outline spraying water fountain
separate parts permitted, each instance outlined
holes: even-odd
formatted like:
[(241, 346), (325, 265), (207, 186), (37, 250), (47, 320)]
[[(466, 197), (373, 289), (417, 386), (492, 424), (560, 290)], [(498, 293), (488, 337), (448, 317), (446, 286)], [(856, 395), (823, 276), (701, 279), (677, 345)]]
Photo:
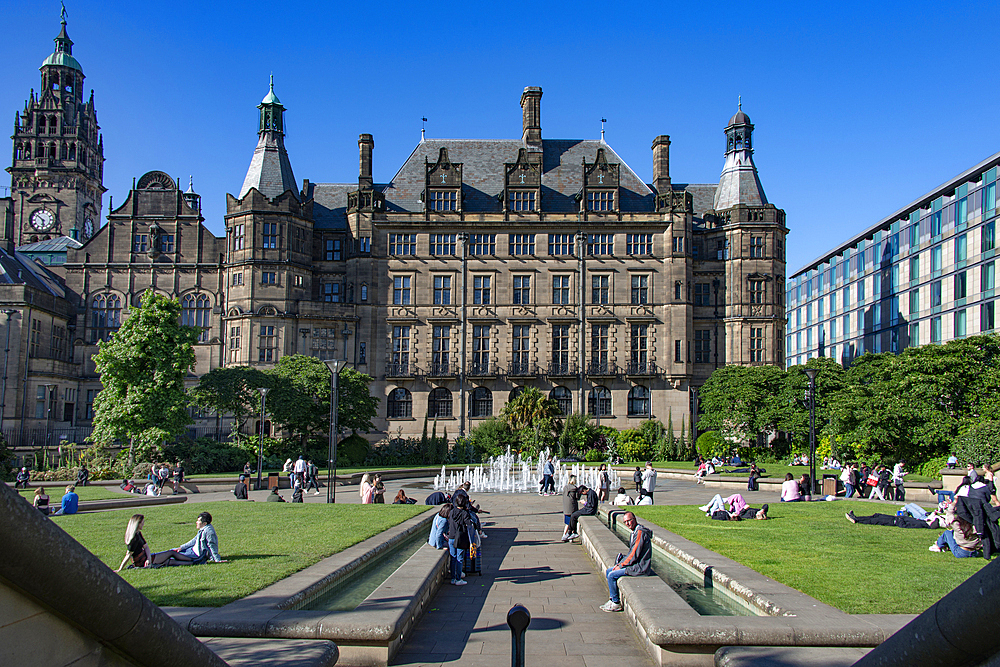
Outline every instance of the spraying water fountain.
[[(530, 457), (522, 458), (520, 454), (513, 455), (508, 446), (507, 453), (497, 457), (492, 457), (485, 463), (479, 466), (466, 466), (463, 471), (453, 471), (449, 474), (443, 464), (440, 474), (435, 476), (433, 486), (435, 490), (452, 491), (468, 480), (472, 492), (523, 493), (538, 493), (541, 477), (541, 465), (550, 455), (549, 449), (543, 450), (537, 463)], [(576, 476), (577, 485), (583, 484), (594, 489), (599, 488), (599, 467), (578, 462), (568, 464), (554, 461), (554, 481), (557, 489), (562, 489), (568, 482), (570, 476)], [(620, 479), (615, 470), (609, 468), (608, 472), (611, 482), (610, 487), (613, 491), (622, 485)]]

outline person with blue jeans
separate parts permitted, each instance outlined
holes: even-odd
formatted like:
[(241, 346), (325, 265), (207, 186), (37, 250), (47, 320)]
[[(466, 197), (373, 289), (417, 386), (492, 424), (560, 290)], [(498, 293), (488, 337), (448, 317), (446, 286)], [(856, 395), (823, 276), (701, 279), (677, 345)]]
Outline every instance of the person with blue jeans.
[(206, 511), (200, 513), (196, 520), (197, 535), (181, 546), (177, 547), (176, 551), (182, 555), (191, 559), (192, 564), (200, 564), (208, 562), (219, 563), (226, 563), (219, 554), (217, 533), (212, 525), (212, 515)]
[(77, 513), (79, 502), (79, 496), (75, 492), (75, 485), (67, 485), (65, 495), (62, 497), (60, 509), (52, 516), (61, 515), (69, 515)]
[(623, 610), (617, 580), (625, 576), (643, 576), (651, 573), (652, 544), (651, 543), (652, 531), (648, 528), (639, 525), (633, 513), (627, 511), (624, 516), (624, 525), (632, 531), (629, 543), (629, 553), (625, 555), (619, 554), (615, 565), (605, 570), (609, 593), (609, 601), (600, 607), (602, 611), (611, 612), (619, 612)]
[(973, 525), (957, 516), (955, 512), (955, 505), (951, 504), (946, 512), (944, 525), (951, 529), (945, 531), (929, 549), (933, 552), (941, 552), (946, 549), (950, 550), (956, 558), (974, 557), (978, 555), (982, 546), (981, 541)]
[(451, 584), (459, 586), (465, 585), (463, 569), (465, 556), (471, 544), (470, 536), (473, 526), (468, 509), (468, 495), (456, 493), (453, 497), (454, 507), (448, 517), (448, 543), (451, 559)]
[(555, 495), (554, 474), (554, 466), (551, 455), (549, 456), (542, 466), (542, 480), (539, 495)]

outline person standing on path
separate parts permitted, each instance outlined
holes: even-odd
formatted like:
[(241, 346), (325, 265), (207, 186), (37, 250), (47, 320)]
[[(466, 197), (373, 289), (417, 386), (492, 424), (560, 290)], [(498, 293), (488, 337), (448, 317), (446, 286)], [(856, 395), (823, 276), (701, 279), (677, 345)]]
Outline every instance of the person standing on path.
[(636, 493), (640, 495), (637, 499), (641, 498), (642, 488), (642, 482), (643, 474), (640, 468), (637, 466), (633, 475), (633, 482), (635, 483)]
[(617, 580), (624, 576), (644, 576), (651, 573), (651, 559), (652, 551), (651, 540), (652, 532), (649, 528), (639, 525), (633, 513), (626, 512), (624, 518), (624, 525), (631, 530), (629, 545), (629, 553), (625, 555), (619, 554), (615, 565), (605, 570), (609, 593), (609, 601), (599, 608), (607, 612), (620, 612), (624, 610), (621, 603)]
[(553, 477), (554, 475), (554, 464), (551, 456), (549, 456), (542, 466), (542, 478), (539, 496), (548, 495), (555, 495), (555, 489)]
[(184, 469), (180, 460), (176, 460), (173, 472), (173, 490), (175, 494), (179, 493), (181, 484), (184, 480)]
[(301, 454), (294, 464), (293, 468), (294, 476), (299, 482), (300, 487), (305, 485), (306, 462)]
[(905, 500), (904, 477), (910, 473), (904, 470), (906, 464), (905, 459), (900, 459), (898, 463), (894, 467), (892, 473), (892, 480), (894, 488), (894, 500), (897, 502), (901, 502)]
[(601, 464), (599, 470), (599, 492), (598, 497), (600, 502), (608, 502), (610, 498), (610, 478), (608, 473), (606, 464)]
[(314, 495), (320, 495), (320, 487), (318, 481), (318, 467), (314, 464), (312, 460), (308, 460), (306, 464), (306, 474), (307, 482), (305, 492), (307, 492), (312, 488), (314, 488)]
[(651, 462), (647, 462), (645, 469), (642, 474), (642, 493), (641, 495), (650, 497), (651, 502), (653, 499), (653, 493), (655, 489), (657, 476), (656, 470), (652, 467)]
[(564, 534), (561, 538), (563, 542), (568, 541), (568, 537), (571, 533), (570, 528), (571, 518), (578, 508), (578, 493), (576, 485), (576, 475), (571, 475), (563, 491)]
[(448, 542), (451, 559), (451, 584), (458, 586), (465, 585), (463, 570), (465, 556), (471, 543), (470, 532), (473, 528), (471, 519), (467, 509), (468, 498), (462, 494), (454, 498), (455, 505), (448, 517)]

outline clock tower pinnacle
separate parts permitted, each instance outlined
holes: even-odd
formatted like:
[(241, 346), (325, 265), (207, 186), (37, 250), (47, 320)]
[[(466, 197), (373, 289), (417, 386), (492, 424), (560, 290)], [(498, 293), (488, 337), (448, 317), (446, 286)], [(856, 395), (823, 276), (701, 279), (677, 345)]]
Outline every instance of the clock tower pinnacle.
[(73, 43), (68, 34), (64, 8), (60, 32), (54, 40), (54, 50), (41, 64), (41, 89), (37, 95), (32, 90), (23, 110), (15, 114), (12, 164), (7, 170), (11, 175), (11, 193), (14, 205), (14, 243), (18, 245), (83, 232), (80, 240), (85, 241), (93, 234), (99, 224), (103, 192), (103, 141), (97, 119), (92, 90), (87, 102), (83, 97), (84, 70), (72, 53)]

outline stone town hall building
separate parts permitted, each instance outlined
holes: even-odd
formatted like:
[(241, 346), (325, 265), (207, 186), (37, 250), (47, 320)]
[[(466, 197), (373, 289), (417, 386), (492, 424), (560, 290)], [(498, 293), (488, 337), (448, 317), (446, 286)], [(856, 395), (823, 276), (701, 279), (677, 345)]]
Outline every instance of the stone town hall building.
[(202, 328), (195, 374), (230, 365), (269, 366), (288, 353), (343, 359), (375, 378), (370, 390), (382, 399), (376, 427), (383, 433), (420, 433), (424, 415), (438, 418), (453, 436), (494, 414), (522, 387), (535, 386), (558, 401), (564, 412), (585, 411), (620, 429), (651, 417), (689, 423), (697, 388), (722, 364), (784, 364), (785, 215), (766, 199), (753, 160), (753, 125), (741, 110), (725, 126), (725, 160), (719, 184), (676, 183), (669, 172), (669, 136), (652, 139), (652, 179), (648, 184), (602, 140), (543, 138), (540, 87), (526, 87), (521, 95), (521, 136), (503, 140), (421, 140), (387, 184), (373, 181), (374, 137), (360, 134), (358, 178), (343, 183), (297, 182), (283, 142), (285, 109), (272, 88), (258, 107), (258, 142), (241, 188), (227, 197), (226, 236), (219, 239), (204, 226), (199, 195), (158, 170), (137, 177), (126, 199), (102, 218), (103, 149), (93, 94), (83, 96), (84, 70), (74, 57), (64, 21), (53, 52), (41, 65), (41, 87), (15, 116), (10, 196), (5, 203), (0, 250), (0, 305), (10, 311), (11, 348), (4, 392), (3, 429), (17, 443), (40, 442), (47, 430), (75, 441), (87, 433), (99, 382), (91, 359), (98, 341), (111, 336), (148, 287), (181, 300), (185, 322)]

